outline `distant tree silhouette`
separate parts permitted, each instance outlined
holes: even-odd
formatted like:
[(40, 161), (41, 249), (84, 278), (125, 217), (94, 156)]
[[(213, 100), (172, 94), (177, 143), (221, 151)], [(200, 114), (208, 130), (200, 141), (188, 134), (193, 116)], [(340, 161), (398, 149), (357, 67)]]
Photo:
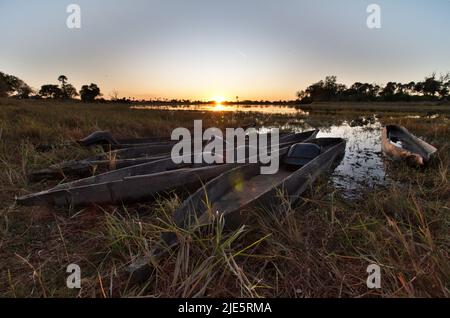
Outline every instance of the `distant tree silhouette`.
[(40, 90), (39, 93), (40, 96), (46, 98), (51, 98), (55, 99), (63, 97), (62, 96), (62, 92), (58, 85), (50, 84), (44, 84), (46, 85), (42, 85)]
[(305, 90), (302, 90), (297, 92), (297, 97), (300, 103), (303, 104), (309, 104), (313, 102), (313, 100)]
[(31, 87), (18, 77), (0, 72), (0, 97), (4, 97), (13, 96), (20, 98), (28, 98), (33, 91)]
[(89, 85), (83, 85), (79, 93), (82, 101), (85, 102), (93, 102), (97, 96), (98, 97), (101, 96), (100, 88), (96, 85), (96, 84), (92, 83)]
[(413, 81), (412, 81), (407, 84), (404, 85), (406, 85), (405, 88), (407, 94), (412, 95), (417, 91), (415, 91), (416, 83)]
[(397, 94), (398, 84), (395, 82), (388, 82), (385, 87), (381, 90), (380, 95), (387, 101), (393, 101), (395, 98), (396, 92)]
[(78, 96), (78, 93), (75, 87), (71, 84), (65, 84), (63, 90), (62, 88), (63, 98), (68, 99), (72, 99), (77, 96)]
[(435, 96), (437, 92), (439, 92), (441, 88), (441, 84), (442, 84), (440, 81), (436, 80), (436, 74), (434, 73), (430, 76), (425, 78), (425, 80), (423, 83), (423, 93), (426, 95), (431, 96)]
[(442, 75), (440, 76), (441, 87), (439, 91), (439, 94), (442, 99), (447, 99), (449, 95), (450, 87), (450, 73), (446, 73), (448, 74)]
[(53, 84), (48, 84), (42, 85), (40, 90), (39, 95), (44, 98), (63, 99), (72, 99), (78, 95), (76, 88), (72, 84), (68, 83), (68, 78), (64, 75), (60, 75), (57, 80), (61, 83), (60, 86)]
[(34, 93), (34, 91), (31, 87), (26, 84), (25, 85), (21, 85), (18, 89), (17, 87), (17, 97), (21, 98), (22, 99), (26, 99), (30, 97), (30, 95)]
[(424, 81), (416, 83), (414, 89), (416, 93), (422, 95), (428, 99), (435, 99), (439, 97), (444, 100), (448, 98), (450, 86), (449, 78), (450, 80), (450, 74), (448, 73), (440, 76), (439, 79), (436, 77), (436, 73), (433, 73), (429, 76), (425, 77)]
[(68, 79), (65, 75), (61, 75), (58, 77), (58, 81), (62, 83), (61, 84), (62, 87), (67, 83)]
[(337, 76), (327, 76), (324, 81), (320, 81), (311, 85), (304, 90), (297, 93), (298, 98), (305, 103), (311, 101), (326, 101), (339, 100), (339, 97), (344, 93), (346, 89), (345, 85), (337, 83)]
[(0, 97), (6, 97), (8, 96), (8, 92), (9, 88), (8, 85), (2, 76), (0, 74)]
[(58, 81), (62, 84), (60, 85), (61, 93), (61, 98), (64, 99), (71, 99), (77, 96), (78, 96), (77, 90), (76, 89), (72, 84), (68, 83), (68, 79), (65, 75), (61, 75), (58, 77)]
[(412, 81), (408, 83), (388, 82), (384, 87), (374, 84), (356, 82), (348, 88), (344, 85), (337, 82), (336, 76), (327, 76), (325, 79), (311, 85), (304, 90), (297, 92), (298, 102), (303, 104), (315, 102), (336, 101), (389, 101), (436, 100), (439, 98), (442, 100), (448, 100), (450, 89), (450, 73), (442, 75), (438, 78), (434, 72), (432, 75), (425, 77), (425, 81), (417, 82)]

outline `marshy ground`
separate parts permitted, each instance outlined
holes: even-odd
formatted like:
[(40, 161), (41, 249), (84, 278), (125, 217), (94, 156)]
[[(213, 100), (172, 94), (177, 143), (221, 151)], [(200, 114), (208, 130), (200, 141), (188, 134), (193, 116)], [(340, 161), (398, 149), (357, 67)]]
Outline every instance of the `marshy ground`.
[[(450, 106), (403, 105), (392, 112), (392, 106), (372, 104), (355, 107), (340, 104), (311, 106), (295, 114), (271, 114), (194, 111), (130, 110), (128, 105), (62, 103), (0, 99), (0, 295), (7, 297), (118, 297), (134, 296), (167, 297), (449, 297), (450, 271), (449, 253), (450, 197), (449, 174), (450, 152)], [(175, 127), (192, 127), (194, 119), (203, 119), (203, 127), (234, 127), (254, 122), (260, 126), (304, 130), (314, 127), (322, 130), (322, 136), (331, 135), (348, 138), (346, 158), (331, 177), (323, 177), (293, 206), (286, 201), (277, 208), (250, 211), (254, 222), (232, 232), (224, 231), (221, 219), (199, 232), (182, 232), (171, 225), (170, 216), (186, 194), (178, 193), (144, 203), (124, 206), (98, 206), (81, 209), (64, 209), (16, 206), (14, 196), (50, 188), (55, 182), (31, 183), (26, 178), (28, 171), (70, 159), (83, 158), (95, 151), (72, 147), (57, 149), (42, 154), (34, 147), (44, 143), (59, 143), (83, 137), (96, 130), (109, 130), (118, 137), (168, 136)], [(379, 129), (383, 124), (401, 124), (439, 149), (437, 156), (428, 167), (419, 169), (386, 160), (379, 149)], [(124, 270), (135, 257), (149, 252), (163, 231), (178, 231), (181, 245), (159, 263), (148, 280), (139, 284), (131, 284)], [(72, 263), (80, 264), (82, 271), (82, 290), (71, 290), (66, 287), (66, 267)], [(369, 290), (366, 285), (366, 267), (378, 263), (381, 267), (381, 289)]]

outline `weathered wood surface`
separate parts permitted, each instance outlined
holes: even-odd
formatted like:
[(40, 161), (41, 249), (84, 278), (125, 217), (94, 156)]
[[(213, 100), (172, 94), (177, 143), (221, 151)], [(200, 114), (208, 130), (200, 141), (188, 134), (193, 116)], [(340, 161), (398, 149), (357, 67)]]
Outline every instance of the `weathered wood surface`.
[[(196, 189), (204, 182), (236, 166), (235, 164), (227, 164), (213, 165), (175, 164), (170, 157), (159, 160), (113, 171), (95, 176), (59, 185), (49, 190), (16, 198), (18, 203), (24, 205), (40, 205), (44, 204), (70, 206), (97, 204), (116, 204), (128, 202), (135, 202), (141, 200), (149, 200), (156, 194), (173, 189), (184, 188)], [(283, 137), (280, 147), (288, 147), (292, 144), (304, 141), (315, 137), (319, 131), (311, 131)]]
[(407, 129), (401, 126), (393, 125), (388, 125), (382, 129), (382, 134), (381, 138), (382, 146), (382, 150), (384, 154), (395, 160), (405, 160), (413, 164), (421, 166), (431, 160), (432, 156), (438, 149), (410, 133)]
[[(44, 180), (49, 180), (63, 178), (67, 176), (84, 177), (93, 175), (93, 172), (104, 172), (110, 170), (114, 170), (131, 166), (138, 164), (156, 161), (157, 159), (169, 158), (172, 148), (178, 141), (169, 141), (167, 142), (157, 142), (149, 144), (136, 144), (132, 147), (126, 147), (113, 150), (107, 150), (103, 153), (82, 160), (65, 162), (53, 165), (48, 168), (42, 169), (29, 173), (28, 177), (31, 182), (38, 182)], [(283, 134), (279, 137), (281, 142), (285, 138), (289, 138), (290, 134)], [(97, 132), (92, 135), (104, 136), (106, 132)], [(207, 144), (207, 141), (202, 141), (203, 146)]]
[[(280, 166), (278, 172), (272, 175), (266, 175), (260, 174), (260, 164), (250, 164), (232, 169), (209, 182), (189, 198), (183, 204), (174, 214), (174, 222), (181, 228), (189, 227), (195, 221), (208, 223), (209, 209), (216, 214), (224, 215), (227, 222), (233, 225), (240, 224), (246, 219), (245, 211), (256, 204), (260, 204), (267, 207), (273, 200), (277, 201), (277, 193), (283, 193), (294, 202), (320, 174), (329, 169), (337, 159), (342, 157), (345, 152), (345, 140), (338, 138), (313, 139), (307, 142), (319, 144), (324, 149), (322, 153), (305, 165), (294, 170), (283, 165), (281, 159), (287, 152), (286, 148), (280, 151)], [(175, 243), (173, 235), (167, 234), (162, 239), (169, 245)], [(205, 202), (209, 202), (210, 206), (206, 206)]]

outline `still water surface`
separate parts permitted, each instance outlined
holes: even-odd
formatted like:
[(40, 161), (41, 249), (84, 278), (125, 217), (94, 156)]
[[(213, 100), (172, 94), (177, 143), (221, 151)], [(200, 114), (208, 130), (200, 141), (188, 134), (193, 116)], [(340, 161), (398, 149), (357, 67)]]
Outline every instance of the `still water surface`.
[(139, 109), (160, 110), (175, 111), (179, 110), (186, 111), (202, 111), (225, 112), (240, 112), (249, 113), (272, 114), (291, 115), (306, 114), (301, 110), (297, 109), (293, 107), (284, 106), (264, 105), (233, 105), (209, 104), (203, 105), (189, 105), (167, 106), (134, 106), (130, 108), (135, 109)]

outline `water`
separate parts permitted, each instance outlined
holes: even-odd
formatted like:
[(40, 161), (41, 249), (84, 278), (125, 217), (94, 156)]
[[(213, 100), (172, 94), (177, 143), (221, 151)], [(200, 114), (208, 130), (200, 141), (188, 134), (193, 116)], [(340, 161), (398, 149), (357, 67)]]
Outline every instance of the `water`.
[(184, 110), (252, 112), (266, 114), (280, 114), (287, 115), (284, 124), (279, 122), (273, 123), (265, 121), (259, 132), (267, 132), (274, 128), (298, 132), (314, 129), (320, 129), (318, 137), (338, 137), (346, 139), (346, 150), (344, 158), (332, 174), (330, 180), (336, 188), (340, 190), (343, 195), (349, 198), (356, 197), (365, 190), (385, 185), (389, 182), (381, 150), (381, 132), (382, 126), (375, 116), (346, 119), (338, 115), (326, 115), (327, 122), (322, 115), (316, 115), (292, 108), (279, 106), (256, 106), (251, 108), (242, 106), (222, 106), (225, 110), (214, 105), (182, 106), (155, 107), (143, 106), (138, 109), (151, 109)]
[[(340, 190), (343, 195), (347, 197), (357, 197), (363, 188), (365, 190), (385, 185), (389, 182), (386, 172), (386, 165), (382, 155), (381, 146), (381, 132), (382, 126), (378, 120), (374, 118), (360, 125), (355, 125), (354, 122), (345, 120), (335, 125), (316, 125), (312, 126), (308, 124), (308, 120), (299, 120), (297, 124), (290, 122), (281, 128), (291, 130), (298, 132), (314, 129), (321, 129), (317, 138), (326, 137), (337, 137), (346, 139), (346, 151), (343, 159), (333, 172), (331, 176), (331, 181), (336, 188)], [(269, 131), (275, 127), (270, 125), (263, 128), (264, 131)]]
[(334, 171), (331, 178), (335, 186), (340, 189), (346, 196), (357, 196), (362, 188), (372, 188), (386, 184), (388, 180), (386, 175), (385, 164), (382, 156), (381, 147), (381, 124), (377, 121), (376, 123), (363, 126), (352, 127), (346, 122), (338, 126), (332, 126), (326, 130), (322, 130), (317, 137), (341, 137), (347, 140), (345, 156), (341, 163)]
[(293, 116), (301, 114), (304, 115), (308, 113), (293, 107), (284, 106), (264, 105), (233, 105), (211, 104), (207, 104), (203, 105), (187, 105), (165, 106), (146, 105), (142, 106), (134, 106), (130, 108), (135, 109), (141, 109), (157, 110), (180, 111), (178, 110), (187, 111), (202, 111), (225, 112), (236, 112), (253, 113), (270, 114), (293, 115)]

